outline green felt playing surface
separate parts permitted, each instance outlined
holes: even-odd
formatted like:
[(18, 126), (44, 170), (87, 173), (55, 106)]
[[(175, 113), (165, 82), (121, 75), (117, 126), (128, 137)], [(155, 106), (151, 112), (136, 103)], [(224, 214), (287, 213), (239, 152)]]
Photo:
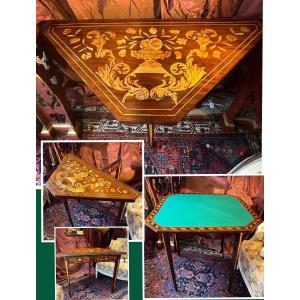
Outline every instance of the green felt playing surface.
[(176, 194), (168, 197), (153, 219), (157, 224), (163, 227), (219, 227), (228, 226), (232, 227), (237, 226), (246, 226), (253, 220), (253, 216), (248, 211), (240, 202), (236, 197), (225, 195), (213, 195), (191, 194)]

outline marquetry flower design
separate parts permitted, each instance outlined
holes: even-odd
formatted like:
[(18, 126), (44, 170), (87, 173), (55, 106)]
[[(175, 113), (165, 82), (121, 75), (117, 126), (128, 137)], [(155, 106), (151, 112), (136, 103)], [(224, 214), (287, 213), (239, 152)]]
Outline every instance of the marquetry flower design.
[(149, 29), (149, 33), (155, 35), (156, 34), (158, 30), (156, 28), (152, 27)]
[(76, 30), (73, 34), (72, 31), (72, 29), (71, 28), (67, 28), (63, 30), (63, 35), (67, 35), (69, 37), (74, 37), (78, 35), (81, 31), (81, 29)]
[(127, 28), (125, 32), (129, 34), (135, 34), (136, 32), (137, 31), (133, 28)]
[(248, 33), (250, 30), (249, 28), (245, 26), (241, 26), (240, 29), (240, 31), (244, 33)]
[(181, 59), (182, 57), (182, 53), (181, 52), (177, 50), (178, 51), (174, 51), (174, 52), (176, 59)]
[[(181, 30), (174, 29), (167, 31), (164, 29), (159, 30), (153, 26), (147, 30), (140, 29), (135, 29), (130, 27), (125, 30), (128, 35), (126, 35), (116, 41), (117, 43), (117, 47), (120, 51), (118, 53), (120, 57), (124, 57), (127, 52), (122, 50), (126, 49), (130, 50), (130, 55), (139, 59), (143, 59), (147, 60), (150, 56), (157, 59), (163, 59), (171, 55), (171, 50), (179, 50), (184, 47), (181, 45), (186, 45), (187, 39), (177, 37)], [(180, 57), (178, 53), (176, 57)]]
[(199, 44), (199, 48), (191, 50), (187, 57), (190, 57), (196, 55), (201, 58), (207, 58), (211, 55), (215, 58), (221, 58), (222, 52), (226, 52), (228, 47), (232, 47), (233, 45), (232, 43), (237, 41), (239, 37), (245, 34), (251, 30), (245, 26), (241, 26), (239, 31), (234, 30), (231, 26), (229, 29), (229, 33), (224, 36), (219, 34), (214, 30), (209, 28), (198, 31), (194, 31), (192, 30), (187, 32), (186, 35), (187, 39), (195, 40), (194, 41)]
[(221, 52), (217, 50), (213, 51), (212, 57), (213, 56), (215, 58), (220, 58), (221, 54)]
[(186, 45), (187, 41), (187, 39), (183, 38), (178, 38), (176, 41), (177, 44), (182, 45)]
[(237, 37), (233, 35), (228, 35), (230, 34), (226, 35), (226, 39), (231, 42), (233, 42), (237, 40)]
[(82, 59), (87, 60), (91, 58), (92, 58), (92, 53), (90, 52), (86, 52), (88, 53), (83, 53), (81, 56)]
[(121, 186), (114, 185), (110, 179), (102, 177), (102, 175), (95, 172), (87, 166), (80, 162), (72, 158), (68, 158), (68, 159), (64, 161), (54, 175), (51, 177), (49, 182), (54, 186), (61, 192), (65, 192), (66, 191), (78, 194), (89, 192), (104, 193), (114, 193), (126, 195), (130, 192), (127, 189)]
[(63, 34), (69, 38), (69, 44), (72, 45), (72, 49), (76, 50), (83, 60), (87, 60), (93, 57), (93, 54), (97, 58), (102, 58), (111, 54), (111, 50), (103, 48), (106, 43), (108, 41), (115, 38), (116, 34), (109, 31), (101, 32), (97, 30), (93, 30), (88, 32), (84, 35), (82, 33), (82, 29), (78, 29), (75, 31), (69, 28), (63, 29)]
[(69, 28), (67, 28), (63, 30), (63, 34), (66, 35), (72, 32), (73, 31)]
[(251, 30), (247, 27), (244, 26), (240, 27), (240, 29), (242, 31), (238, 32), (240, 31), (235, 31), (231, 26), (229, 29), (232, 34), (232, 35), (237, 36), (243, 36), (244, 34), (249, 32)]
[(119, 39), (121, 40), (117, 40), (117, 44), (119, 45), (126, 44), (126, 40), (124, 39)]
[(74, 38), (70, 39), (70, 44), (74, 44), (80, 42), (80, 38)]
[(125, 57), (126, 55), (126, 51), (127, 53), (126, 49), (121, 49), (118, 53), (120, 57)]
[[(99, 29), (92, 30), (72, 28), (61, 28), (62, 32), (71, 49), (76, 51), (78, 56), (84, 60), (99, 59), (99, 65), (95, 72), (107, 86), (122, 93), (122, 104), (129, 99), (141, 100), (152, 99), (158, 100), (170, 99), (177, 104), (178, 93), (194, 86), (201, 80), (206, 73), (206, 67), (202, 60), (208, 58), (220, 59), (230, 48), (235, 46), (235, 42), (251, 30), (245, 26), (233, 26), (228, 28), (226, 33), (221, 34), (216, 30), (212, 28), (201, 27), (197, 30), (186, 30), (178, 27), (174, 29), (151, 26), (141, 27), (134, 25), (125, 28), (124, 34), (111, 31), (103, 31)], [(149, 88), (135, 74), (150, 74), (159, 74), (164, 78), (160, 85)], [(131, 65), (124, 59), (116, 59), (121, 58), (131, 57), (140, 61)], [(161, 61), (170, 58), (167, 64), (162, 64)], [(199, 61), (196, 57), (202, 58)]]

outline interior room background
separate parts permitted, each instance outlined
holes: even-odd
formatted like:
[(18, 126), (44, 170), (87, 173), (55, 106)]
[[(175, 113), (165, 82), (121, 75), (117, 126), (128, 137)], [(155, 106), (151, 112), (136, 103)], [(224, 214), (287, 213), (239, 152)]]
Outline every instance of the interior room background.
[[(155, 146), (151, 147), (147, 141), (147, 124), (140, 124), (119, 122), (87, 85), (83, 83), (67, 64), (60, 64), (54, 59), (50, 72), (51, 78), (55, 77), (60, 91), (59, 95), (69, 107), (73, 118), (80, 128), (81, 139), (142, 139), (146, 140), (145, 149), (145, 168), (146, 174), (182, 174), (186, 173), (219, 174), (227, 173), (242, 161), (254, 155), (261, 155), (261, 61), (262, 43), (258, 43), (236, 67), (220, 82), (177, 124), (164, 125), (156, 124), (154, 129), (155, 135)], [(71, 0), (37, 0), (37, 24), (44, 20), (64, 20), (71, 21), (100, 19), (123, 19), (128, 20), (141, 18), (160, 19), (164, 20), (192, 18), (203, 19), (221, 18), (231, 20), (242, 18), (262, 19), (262, 0), (254, 0), (145, 0), (141, 1), (129, 0), (102, 1), (94, 0), (81, 1)], [(44, 135), (43, 126), (43, 110), (47, 110), (51, 105), (55, 105), (55, 99), (52, 84), (49, 80), (47, 87), (37, 76), (37, 106), (39, 107), (37, 121), (37, 144), (42, 139), (62, 138), (66, 137), (66, 129), (57, 129), (54, 137)], [(37, 26), (37, 71), (44, 66), (43, 53), (39, 46), (39, 26)], [(50, 117), (52, 122), (58, 123), (67, 121), (58, 113), (52, 113)], [(50, 54), (47, 63), (53, 61)]]

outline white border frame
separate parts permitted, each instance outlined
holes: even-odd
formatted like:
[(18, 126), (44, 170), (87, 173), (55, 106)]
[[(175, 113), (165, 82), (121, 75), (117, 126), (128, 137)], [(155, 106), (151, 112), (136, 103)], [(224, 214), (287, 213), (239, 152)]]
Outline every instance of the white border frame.
[[(41, 243), (54, 243), (55, 241), (55, 237), (54, 235), (54, 240), (46, 240), (44, 239), (43, 216), (43, 189), (44, 185), (43, 172), (43, 152), (44, 144), (49, 143), (141, 143), (142, 145), (142, 159), (141, 163), (142, 171), (142, 190), (141, 194), (142, 200), (142, 224), (143, 230), (142, 239), (140, 240), (133, 240), (139, 242), (144, 242), (144, 221), (145, 217), (144, 212), (144, 176), (145, 178), (144, 169), (144, 140), (42, 140), (41, 143), (41, 166), (40, 170), (41, 172), (40, 176), (41, 180), (41, 184), (40, 186), (36, 186), (36, 190), (39, 189), (41, 190)], [(57, 227), (60, 228), (65, 228), (63, 227)], [(118, 226), (121, 227), (125, 227), (123, 226)], [(109, 227), (111, 226), (106, 226)], [(56, 226), (54, 229), (55, 230)], [(84, 227), (87, 228), (89, 227)]]
[[(255, 176), (264, 177), (263, 173), (261, 174), (240, 175), (238, 174), (162, 174), (144, 175), (144, 179), (150, 177), (250, 177)], [(201, 298), (214, 300), (221, 299), (264, 299), (264, 297), (193, 297), (185, 298), (187, 297), (183, 298), (176, 298), (182, 300), (201, 299)], [(144, 261), (144, 241), (143, 244), (142, 249), (143, 253), (142, 254), (143, 258), (142, 260), (143, 264), (142, 268), (143, 272), (143, 299), (156, 300), (164, 300), (171, 299), (173, 300), (173, 298), (167, 298), (169, 297), (161, 298), (146, 298), (145, 295), (145, 287), (144, 282), (145, 278)], [(145, 227), (145, 221), (144, 223), (144, 229)], [(265, 186), (265, 181), (264, 184)]]
[[(129, 254), (129, 231), (128, 226), (108, 226), (90, 227), (79, 227), (75, 226), (77, 227), (55, 227), (54, 230), (54, 241), (53, 239), (54, 247), (54, 271), (55, 295), (55, 300), (57, 291), (56, 286), (57, 288), (56, 275), (56, 230), (59, 229), (66, 229), (71, 228), (73, 229), (80, 228), (103, 229), (103, 228), (108, 229), (106, 228), (113, 229), (126, 229), (127, 235), (127, 247), (128, 267), (128, 279), (127, 283), (128, 295), (128, 300), (129, 298), (129, 287), (130, 287), (129, 283), (130, 277), (130, 273)], [(70, 285), (71, 287), (71, 283), (70, 281)]]

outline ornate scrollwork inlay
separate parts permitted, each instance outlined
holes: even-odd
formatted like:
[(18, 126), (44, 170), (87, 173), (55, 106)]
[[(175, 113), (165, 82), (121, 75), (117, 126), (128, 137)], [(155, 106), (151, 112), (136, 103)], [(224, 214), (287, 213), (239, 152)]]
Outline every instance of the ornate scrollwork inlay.
[[(129, 100), (153, 100), (157, 101), (171, 99), (176, 105), (178, 98), (178, 93), (193, 87), (201, 81), (208, 71), (204, 61), (209, 58), (219, 59), (229, 49), (235, 47), (234, 43), (241, 37), (251, 32), (248, 26), (229, 27), (227, 33), (219, 34), (216, 30), (208, 28), (196, 30), (169, 29), (152, 27), (148, 28), (127, 27), (124, 34), (118, 34), (112, 31), (106, 31), (94, 30), (82, 33), (82, 29), (65, 28), (62, 34), (68, 38), (68, 42), (72, 49), (85, 61), (95, 61), (99, 62), (94, 72), (106, 86), (122, 94), (122, 104)], [(150, 87), (141, 80), (140, 74), (154, 74), (160, 83)], [(124, 57), (132, 61), (137, 60), (135, 69), (131, 67), (128, 63), (123, 61)], [(176, 61), (165, 67), (161, 62), (172, 58)]]

